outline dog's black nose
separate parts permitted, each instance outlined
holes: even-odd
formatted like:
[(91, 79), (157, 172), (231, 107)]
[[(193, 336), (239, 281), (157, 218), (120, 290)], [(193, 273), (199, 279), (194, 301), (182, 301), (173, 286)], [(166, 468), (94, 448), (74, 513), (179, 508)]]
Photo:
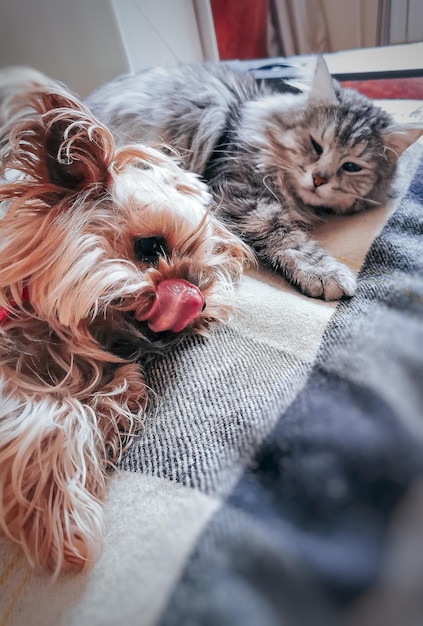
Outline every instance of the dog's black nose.
[(153, 264), (157, 262), (160, 256), (164, 257), (167, 253), (167, 248), (165, 239), (160, 236), (153, 236), (155, 237), (136, 238), (133, 243), (133, 247), (136, 260), (140, 262)]

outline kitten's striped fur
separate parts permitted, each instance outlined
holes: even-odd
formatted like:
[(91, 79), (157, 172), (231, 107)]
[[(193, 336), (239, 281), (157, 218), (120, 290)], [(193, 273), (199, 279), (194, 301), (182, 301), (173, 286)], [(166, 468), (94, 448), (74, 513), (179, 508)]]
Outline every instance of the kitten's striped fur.
[(259, 258), (281, 273), (307, 295), (333, 300), (354, 294), (356, 283), (355, 274), (324, 251), (310, 237), (309, 230), (312, 225), (332, 214), (349, 214), (383, 204), (387, 198), (399, 155), (422, 134), (423, 129), (398, 127), (387, 113), (353, 90), (341, 88), (330, 76), (323, 59), (318, 59), (313, 84), (307, 94), (279, 93), (267, 86), (259, 85), (251, 75), (236, 73), (226, 66), (207, 64), (156, 68), (136, 75), (120, 77), (88, 97), (88, 104), (96, 115), (114, 131), (119, 141), (134, 140), (155, 144), (169, 145), (179, 153), (185, 168), (203, 175), (215, 199), (215, 210), (225, 223), (254, 248)]

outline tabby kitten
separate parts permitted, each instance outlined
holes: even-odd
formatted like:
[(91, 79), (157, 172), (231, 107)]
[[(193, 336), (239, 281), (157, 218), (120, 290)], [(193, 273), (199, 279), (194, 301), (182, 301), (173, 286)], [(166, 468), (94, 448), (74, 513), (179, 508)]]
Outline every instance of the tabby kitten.
[(310, 236), (309, 229), (320, 220), (332, 215), (350, 214), (383, 204), (386, 200), (398, 158), (405, 149), (423, 133), (423, 128), (398, 127), (388, 114), (353, 90), (341, 88), (331, 77), (324, 60), (320, 58), (317, 63), (312, 86), (308, 93), (280, 93), (268, 86), (259, 85), (251, 75), (234, 72), (226, 66), (209, 64), (162, 67), (116, 79), (93, 93), (86, 101), (96, 116), (109, 126), (120, 142), (134, 139), (152, 144), (167, 144), (179, 152), (184, 167), (206, 178), (215, 200), (215, 210), (228, 226), (254, 248), (260, 260), (272, 266), (307, 295), (331, 301), (354, 294), (357, 279), (350, 269), (330, 256)]

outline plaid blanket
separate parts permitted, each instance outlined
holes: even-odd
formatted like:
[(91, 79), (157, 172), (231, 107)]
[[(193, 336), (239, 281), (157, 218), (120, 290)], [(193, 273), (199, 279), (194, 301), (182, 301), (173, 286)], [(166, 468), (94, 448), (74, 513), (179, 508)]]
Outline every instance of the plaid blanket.
[(322, 245), (359, 273), (359, 289), (352, 299), (330, 304), (301, 296), (278, 276), (264, 270), (246, 275), (239, 286), (239, 309), (232, 322), (207, 339), (191, 338), (150, 364), (146, 376), (155, 395), (142, 433), (111, 477), (106, 508), (108, 530), (103, 554), (90, 574), (61, 576), (53, 585), (45, 572), (33, 571), (5, 538), (0, 539), (0, 626), (109, 626), (121, 623), (130, 626), (252, 626), (307, 625), (412, 626), (421, 614), (423, 561), (421, 548), (423, 437), (423, 148), (415, 144), (402, 157), (396, 197), (387, 207), (320, 226), (316, 234)]

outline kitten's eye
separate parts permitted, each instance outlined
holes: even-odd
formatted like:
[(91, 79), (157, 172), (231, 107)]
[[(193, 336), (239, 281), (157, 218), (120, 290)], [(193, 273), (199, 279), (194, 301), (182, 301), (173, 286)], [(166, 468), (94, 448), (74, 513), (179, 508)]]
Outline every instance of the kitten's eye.
[(341, 169), (347, 172), (352, 173), (359, 172), (363, 168), (357, 164), (353, 162), (345, 162), (341, 167)]
[(312, 138), (311, 137), (311, 142), (314, 149), (317, 154), (320, 155), (323, 153), (323, 149), (321, 145), (318, 143)]
[(133, 246), (136, 259), (141, 262), (151, 263), (153, 264), (157, 262), (159, 257), (166, 255), (166, 243), (164, 237), (148, 237), (146, 238), (139, 238), (134, 240)]

